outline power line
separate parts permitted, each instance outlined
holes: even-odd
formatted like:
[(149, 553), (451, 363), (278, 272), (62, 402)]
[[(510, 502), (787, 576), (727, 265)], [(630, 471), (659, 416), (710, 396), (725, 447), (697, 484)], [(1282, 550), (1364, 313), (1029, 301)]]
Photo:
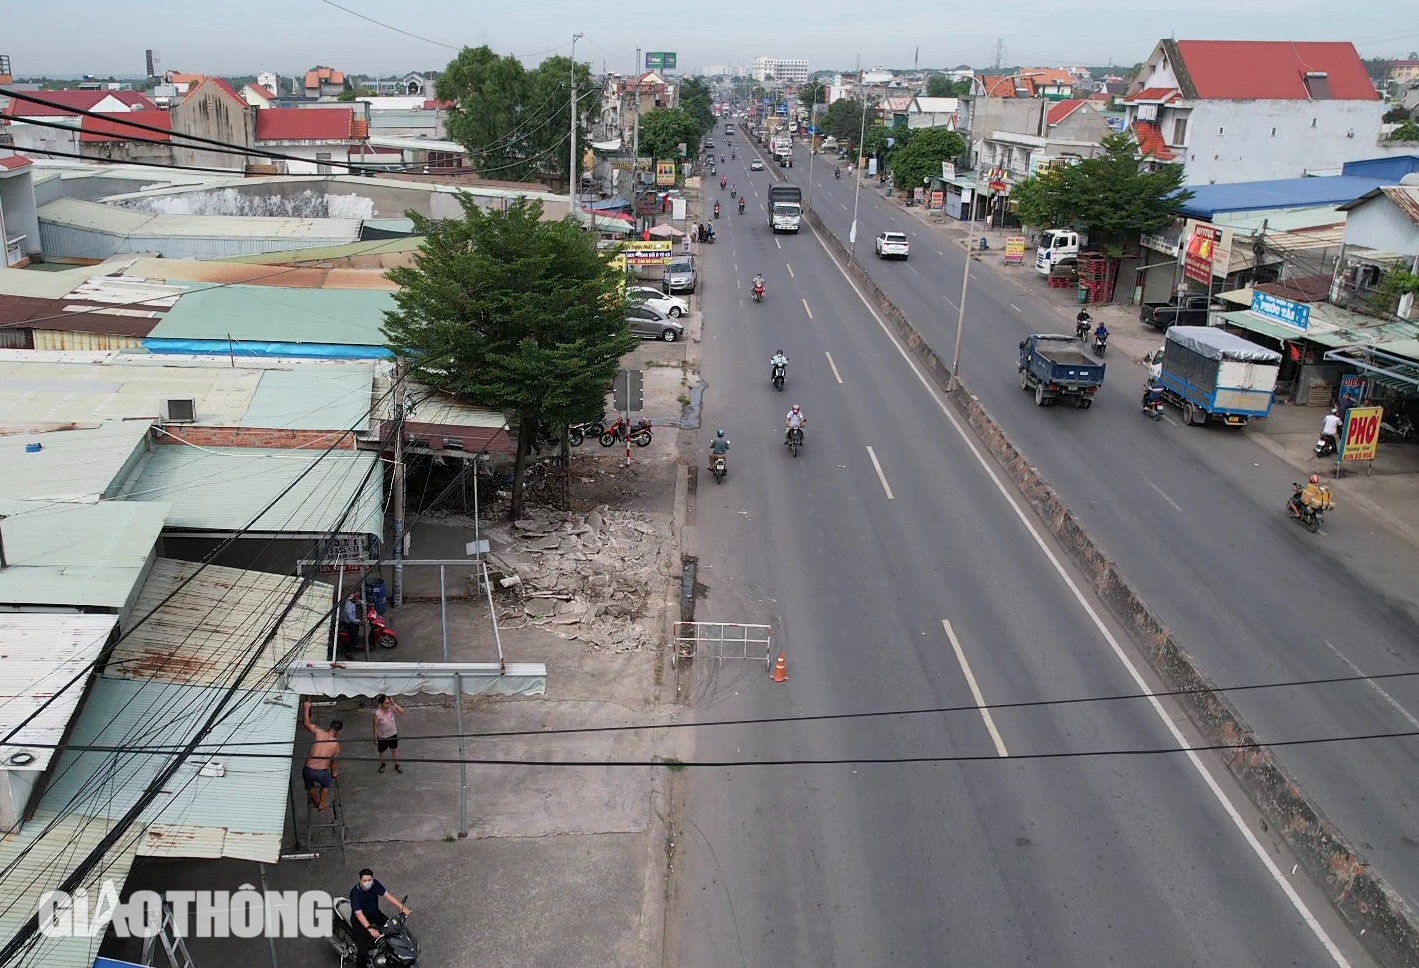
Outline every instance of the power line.
[(461, 50), (458, 46), (431, 39), (378, 20), (344, 6), (331, 0), (321, 0), (319, 1), (360, 19), (416, 40), (451, 50)]

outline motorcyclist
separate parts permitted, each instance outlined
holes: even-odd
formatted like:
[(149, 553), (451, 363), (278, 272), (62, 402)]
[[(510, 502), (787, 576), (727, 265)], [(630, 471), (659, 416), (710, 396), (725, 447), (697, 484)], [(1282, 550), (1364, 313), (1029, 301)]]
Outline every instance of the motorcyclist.
[(725, 458), (727, 468), (727, 459), (726, 455), (731, 443), (726, 439), (724, 428), (717, 429), (716, 438), (712, 442), (709, 449), (710, 453), (709, 469), (714, 470), (715, 457), (720, 457)]
[(744, 196), (740, 196), (738, 202), (738, 210), (740, 214), (743, 214), (745, 210), (746, 201)]
[(779, 369), (782, 368), (786, 378), (786, 367), (788, 363), (788, 359), (781, 349), (776, 351), (775, 355), (771, 359), (771, 380), (776, 376)]
[(841, 175), (841, 170), (840, 166), (835, 166), (834, 173), (835, 179), (840, 179)]
[(735, 197), (737, 194), (737, 184), (732, 184), (730, 189), (731, 197)]
[(721, 210), (720, 207), (720, 203), (716, 201), (713, 208), (713, 216), (717, 219), (720, 215)]
[(757, 273), (753, 280), (752, 286), (754, 290), (763, 291), (765, 283), (762, 273)]
[(720, 182), (721, 190), (724, 190), (727, 185), (727, 176), (721, 174), (720, 178)]
[(1151, 409), (1161, 404), (1163, 399), (1163, 389), (1162, 384), (1151, 378), (1146, 383), (1141, 405), (1145, 409)]
[(1082, 341), (1087, 338), (1089, 332), (1091, 317), (1086, 309), (1081, 309), (1076, 318), (1076, 337)]
[(1338, 439), (1341, 426), (1341, 420), (1338, 414), (1337, 408), (1332, 407), (1324, 419), (1321, 434), (1322, 438), (1328, 440), (1332, 450), (1338, 449)]
[(802, 430), (806, 425), (806, 416), (801, 410), (800, 405), (794, 404), (791, 409), (787, 414), (785, 420), (785, 435), (784, 444), (787, 445), (789, 441), (789, 435), (793, 429), (798, 429)]
[(723, 163), (725, 162), (725, 157), (722, 153), (720, 156), (720, 162)]
[(731, 160), (735, 159), (737, 156), (735, 151), (731, 150), (730, 156)]
[(1312, 473), (1306, 486), (1298, 492), (1294, 494), (1290, 502), (1292, 508), (1297, 516), (1304, 516), (1304, 507), (1316, 511), (1325, 510), (1327, 502), (1327, 489), (1321, 484), (1318, 475)]
[(1094, 332), (1094, 338), (1096, 342), (1106, 345), (1109, 337), (1109, 331), (1104, 323), (1100, 322)]

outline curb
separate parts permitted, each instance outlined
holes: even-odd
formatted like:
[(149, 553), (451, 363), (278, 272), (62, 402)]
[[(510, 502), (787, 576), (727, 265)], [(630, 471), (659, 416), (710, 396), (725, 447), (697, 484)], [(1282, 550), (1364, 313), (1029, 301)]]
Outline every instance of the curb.
[(950, 369), (857, 262), (847, 262), (848, 251), (812, 211), (804, 211), (804, 218), (844, 266), (847, 273), (897, 331), (899, 337), (988, 449), (1047, 528), (1087, 578), (1095, 594), (1130, 635), (1168, 691), (1188, 691), (1174, 697), (1207, 744), (1222, 743), (1235, 748), (1231, 755), (1216, 754), (1259, 812), (1289, 846), (1304, 869), (1369, 954), (1385, 968), (1409, 968), (1419, 963), (1419, 923), (1410, 909), (1291, 778), (1269, 749), (1259, 743), (1252, 729), (1165, 626), (1048, 483), (962, 383), (948, 391)]

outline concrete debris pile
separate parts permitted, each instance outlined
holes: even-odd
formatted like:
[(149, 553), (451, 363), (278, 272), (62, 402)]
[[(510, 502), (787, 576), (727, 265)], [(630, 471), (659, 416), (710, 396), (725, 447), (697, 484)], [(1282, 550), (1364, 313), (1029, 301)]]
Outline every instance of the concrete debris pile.
[(536, 509), (510, 525), (485, 529), (494, 549), (487, 558), (493, 587), (515, 596), (519, 604), (508, 617), (548, 628), (565, 638), (582, 641), (592, 648), (621, 652), (635, 651), (655, 641), (652, 633), (639, 622), (649, 611), (651, 593), (664, 588), (669, 550), (668, 528), (656, 528), (645, 514), (611, 509), (604, 505), (585, 515)]

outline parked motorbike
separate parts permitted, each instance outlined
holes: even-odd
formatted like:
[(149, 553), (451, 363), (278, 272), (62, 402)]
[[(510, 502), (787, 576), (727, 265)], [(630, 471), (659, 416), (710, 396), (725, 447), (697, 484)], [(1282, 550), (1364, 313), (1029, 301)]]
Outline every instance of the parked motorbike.
[(641, 447), (647, 446), (652, 440), (652, 420), (642, 418), (633, 425), (628, 424), (624, 417), (620, 417), (603, 433), (599, 439), (602, 446), (607, 447), (614, 445), (617, 441), (624, 442), (628, 439), (631, 443)]
[(772, 382), (776, 390), (780, 392), (783, 390), (786, 377), (786, 367), (781, 365), (773, 367)]
[(598, 438), (606, 431), (605, 414), (595, 420), (571, 425), (569, 429), (569, 442), (572, 447), (580, 446), (587, 437)]
[(1311, 533), (1318, 532), (1323, 523), (1323, 512), (1317, 509), (1304, 504), (1301, 500), (1301, 495), (1304, 485), (1293, 483), (1293, 496), (1288, 502), (1286, 508), (1289, 517), (1297, 519)]
[(1107, 344), (1107, 337), (1100, 338), (1096, 336), (1093, 343), (1093, 347), (1095, 354), (1101, 357), (1105, 355)]
[(1330, 434), (1321, 434), (1314, 447), (1314, 453), (1317, 458), (1324, 457), (1335, 453), (1337, 449), (1337, 442), (1335, 436)]
[(354, 918), (349, 897), (345, 895), (334, 899), (335, 916), (330, 939), (339, 956), (341, 966), (349, 964), (357, 968), (417, 968), (420, 945), (417, 938), (407, 925), (408, 915), (398, 914), (386, 921), (378, 938), (371, 940), (364, 965), (355, 964), (360, 950), (354, 933), (365, 930)]
[(725, 455), (719, 454), (715, 454), (713, 460), (712, 472), (717, 484), (721, 483), (727, 474), (727, 468)]
[(764, 285), (761, 283), (755, 283), (752, 288), (752, 299), (756, 302), (760, 302), (763, 300), (765, 292)]
[(1400, 412), (1381, 421), (1380, 439), (1384, 441), (1409, 441), (1414, 439), (1417, 434), (1412, 420), (1406, 412)]
[(386, 649), (392, 649), (398, 646), (398, 640), (395, 631), (387, 623), (383, 616), (379, 615), (374, 605), (370, 603), (367, 607), (366, 616), (370, 634), (371, 645)]
[(788, 443), (792, 456), (796, 457), (799, 448), (803, 445), (804, 433), (801, 427), (790, 428), (788, 436)]

